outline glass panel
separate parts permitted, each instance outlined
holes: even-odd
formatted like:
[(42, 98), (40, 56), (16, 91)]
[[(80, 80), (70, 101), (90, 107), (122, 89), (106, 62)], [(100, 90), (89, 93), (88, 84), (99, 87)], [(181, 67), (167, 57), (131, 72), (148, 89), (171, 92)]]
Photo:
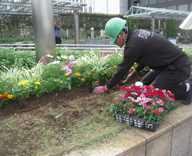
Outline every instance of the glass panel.
[(157, 3), (157, 0), (149, 0), (149, 4), (153, 4)]
[(158, 0), (158, 3), (165, 2), (167, 1), (165, 0)]
[(166, 8), (169, 9), (176, 10), (176, 6), (171, 6), (169, 7)]
[(144, 5), (148, 5), (148, 0), (141, 0), (140, 4), (141, 2), (141, 6)]
[(186, 4), (182, 5), (180, 5), (178, 6), (178, 10), (187, 11), (188, 9), (188, 5)]
[(190, 11), (192, 11), (192, 2), (190, 5)]
[(167, 0), (170, 1), (174, 1), (172, 0)]

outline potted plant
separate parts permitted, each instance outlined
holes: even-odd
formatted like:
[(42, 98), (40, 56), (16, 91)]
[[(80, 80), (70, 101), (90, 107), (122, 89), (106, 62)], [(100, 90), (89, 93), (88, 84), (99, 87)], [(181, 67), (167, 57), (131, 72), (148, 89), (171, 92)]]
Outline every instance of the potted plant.
[(163, 118), (170, 108), (172, 104), (172, 101), (175, 101), (174, 96), (170, 91), (166, 90), (162, 90), (158, 88), (155, 88), (152, 86), (133, 85), (129, 87), (120, 86), (120, 90), (122, 93), (117, 95), (114, 99), (112, 104), (111, 105), (111, 112), (112, 112), (114, 116), (116, 121), (120, 122), (124, 122), (133, 126), (146, 129), (152, 131), (156, 131), (156, 130)]

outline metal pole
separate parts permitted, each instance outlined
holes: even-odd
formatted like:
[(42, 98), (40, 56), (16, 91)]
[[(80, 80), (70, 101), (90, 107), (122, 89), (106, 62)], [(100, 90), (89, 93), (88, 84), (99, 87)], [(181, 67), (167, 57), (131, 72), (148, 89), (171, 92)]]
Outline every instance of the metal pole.
[(152, 32), (155, 32), (155, 20), (153, 16), (152, 17), (151, 21), (152, 25), (152, 29), (151, 27)]
[[(36, 56), (36, 60), (38, 61), (42, 58), (45, 58), (47, 63), (51, 62), (56, 56), (55, 40), (54, 27), (53, 7), (53, 0), (31, 0), (32, 8), (33, 25), (35, 41)], [(48, 54), (54, 57), (52, 58), (46, 56), (46, 55)]]
[(107, 10), (107, 15), (108, 13), (108, 0), (106, 0)]
[(74, 11), (73, 15), (74, 17), (74, 25), (75, 39), (75, 44), (79, 44), (79, 21), (77, 11)]
[(161, 28), (161, 20), (158, 20), (158, 32)]

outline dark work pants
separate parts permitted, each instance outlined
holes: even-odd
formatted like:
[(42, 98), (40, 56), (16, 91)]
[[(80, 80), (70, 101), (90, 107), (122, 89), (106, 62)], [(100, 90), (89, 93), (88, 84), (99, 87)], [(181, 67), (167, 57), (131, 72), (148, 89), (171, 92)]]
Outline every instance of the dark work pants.
[(56, 44), (61, 44), (61, 38), (60, 37), (56, 37), (55, 40)]
[[(186, 96), (186, 85), (185, 83), (181, 83), (183, 82), (188, 78), (189, 78), (191, 71), (191, 66), (190, 62), (188, 58), (185, 53), (185, 55), (181, 57), (175, 61), (166, 68), (162, 70), (153, 70), (146, 75), (142, 80), (143, 84), (146, 85), (152, 85), (156, 88), (164, 89), (169, 90), (175, 95), (175, 99), (178, 100), (184, 99)], [(185, 60), (185, 63), (183, 63), (183, 60)]]

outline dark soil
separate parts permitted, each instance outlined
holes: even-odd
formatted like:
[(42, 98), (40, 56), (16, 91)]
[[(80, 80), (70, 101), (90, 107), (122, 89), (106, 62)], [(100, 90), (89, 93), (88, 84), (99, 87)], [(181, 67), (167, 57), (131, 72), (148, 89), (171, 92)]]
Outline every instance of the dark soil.
[[(29, 139), (34, 140), (36, 139), (33, 137), (39, 138), (41, 137), (41, 133), (35, 129), (41, 129), (42, 127), (46, 129), (52, 130), (59, 134), (59, 133), (63, 133), (63, 128), (66, 127), (67, 132), (67, 127), (74, 126), (82, 120), (91, 117), (93, 110), (100, 114), (102, 113), (103, 109), (110, 105), (114, 97), (114, 93), (120, 89), (120, 85), (116, 85), (118, 86), (113, 87), (109, 92), (101, 94), (95, 94), (89, 91), (91, 86), (85, 86), (81, 88), (72, 87), (71, 91), (55, 92), (49, 94), (45, 94), (39, 98), (29, 98), (25, 100), (17, 100), (19, 101), (10, 100), (8, 104), (2, 108), (0, 108), (0, 134), (3, 136), (0, 136), (0, 156), (9, 155), (34, 155), (34, 152), (40, 149), (39, 145), (34, 144), (33, 141), (27, 141), (26, 136), (31, 138)], [(123, 86), (129, 86), (133, 84), (137, 81), (140, 81), (143, 75), (138, 75), (134, 80), (130, 81)], [(21, 146), (26, 145), (26, 148), (20, 149), (18, 145), (19, 143)], [(60, 121), (56, 118), (58, 114), (62, 116), (59, 117)], [(68, 136), (72, 135), (68, 130)], [(64, 135), (63, 139), (67, 139)], [(22, 137), (23, 133), (26, 135)], [(106, 83), (101, 84), (105, 85)], [(57, 130), (54, 128), (57, 127)], [(1, 146), (1, 142), (3, 143)]]
[[(91, 86), (85, 86), (81, 88), (72, 87), (72, 89), (68, 91), (59, 92), (55, 92), (47, 94), (45, 94), (39, 98), (31, 98), (33, 97), (23, 100), (10, 100), (8, 104), (2, 108), (0, 108), (0, 119), (6, 118), (13, 115), (25, 112), (29, 112), (37, 109), (51, 103), (53, 108), (64, 104), (66, 107), (68, 102), (66, 101), (71, 101), (76, 100), (80, 98), (86, 97), (88, 98), (92, 96), (93, 96), (94, 93), (90, 92), (92, 91)], [(130, 81), (125, 84), (124, 86), (129, 86), (133, 84), (137, 81), (140, 81), (143, 76), (144, 75), (138, 75), (135, 80)], [(118, 85), (112, 88), (109, 92), (103, 94), (109, 95), (112, 92), (119, 91), (121, 83), (120, 86), (118, 83)], [(107, 84), (105, 83), (101, 84), (103, 85)], [(110, 101), (106, 101), (107, 103)], [(74, 106), (69, 106), (72, 107)]]

